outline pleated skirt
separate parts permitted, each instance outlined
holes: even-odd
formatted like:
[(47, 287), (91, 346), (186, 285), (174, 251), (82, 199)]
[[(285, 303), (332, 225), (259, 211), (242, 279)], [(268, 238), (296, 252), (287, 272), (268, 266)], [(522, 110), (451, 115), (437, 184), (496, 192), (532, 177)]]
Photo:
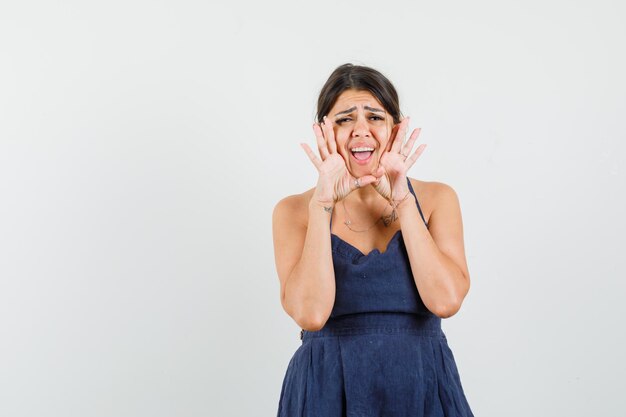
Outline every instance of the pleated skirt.
[(281, 389), (277, 417), (474, 417), (464, 393), (455, 360), (441, 327), (441, 319), (435, 316), (400, 313), (360, 313), (329, 320), (322, 330), (314, 332), (303, 331), (301, 345), (290, 359)]

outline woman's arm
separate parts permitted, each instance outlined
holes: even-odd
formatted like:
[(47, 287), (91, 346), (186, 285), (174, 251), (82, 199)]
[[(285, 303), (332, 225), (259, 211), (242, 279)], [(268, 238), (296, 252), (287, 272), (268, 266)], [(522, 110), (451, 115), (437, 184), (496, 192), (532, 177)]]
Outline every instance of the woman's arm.
[[(305, 330), (318, 330), (323, 327), (331, 314), (335, 299), (335, 279), (331, 248), (330, 221), (335, 202), (340, 201), (357, 188), (379, 181), (384, 171), (381, 168), (375, 172), (378, 176), (371, 174), (364, 175), (357, 179), (348, 171), (344, 157), (338, 152), (332, 123), (325, 115), (323, 123), (314, 123), (312, 127), (315, 134), (320, 157), (316, 156), (307, 144), (300, 144), (320, 174), (312, 198), (289, 197), (280, 201), (274, 209), (273, 218), (273, 230), (276, 265), (281, 285), (281, 302), (286, 312)], [(303, 210), (308, 210), (308, 224), (299, 226), (293, 222)]]
[[(281, 285), (280, 297), (283, 308), (303, 330), (315, 331), (322, 328), (330, 316), (335, 298), (335, 281), (331, 250), (330, 223), (332, 207), (323, 205), (311, 199), (306, 208), (301, 198), (287, 197), (278, 203), (273, 212), (273, 237), (276, 266)], [(294, 221), (299, 217), (294, 214), (308, 208), (308, 225)]]
[(435, 207), (429, 219), (429, 225), (427, 229), (418, 211), (413, 194), (397, 208), (404, 242), (407, 249), (411, 267), (418, 291), (426, 307), (438, 317), (447, 318), (453, 315), (460, 309), (462, 302), (469, 290), (470, 279), (465, 257), (461, 211), (457, 195), (451, 187), (442, 183), (433, 183), (437, 188), (433, 195), (436, 196)]

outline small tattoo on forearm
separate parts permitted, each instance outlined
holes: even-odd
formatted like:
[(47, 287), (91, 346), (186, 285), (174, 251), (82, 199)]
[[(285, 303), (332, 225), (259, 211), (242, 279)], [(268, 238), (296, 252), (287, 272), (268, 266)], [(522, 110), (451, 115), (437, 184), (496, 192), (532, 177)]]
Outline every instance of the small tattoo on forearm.
[(324, 210), (329, 213), (332, 213), (333, 207), (331, 206), (328, 207), (324, 206), (323, 205)]
[(387, 227), (398, 218), (395, 210), (393, 210), (391, 214), (387, 215), (383, 215), (382, 218), (384, 225)]

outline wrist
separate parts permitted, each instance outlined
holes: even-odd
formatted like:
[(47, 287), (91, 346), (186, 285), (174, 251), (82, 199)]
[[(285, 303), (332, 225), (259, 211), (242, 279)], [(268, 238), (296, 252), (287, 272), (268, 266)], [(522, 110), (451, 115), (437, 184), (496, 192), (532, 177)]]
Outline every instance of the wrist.
[(396, 205), (396, 209), (398, 213), (399, 213), (406, 210), (411, 208), (412, 207), (416, 207), (416, 202), (415, 197), (413, 194), (409, 193), (409, 195), (403, 201)]
[(312, 198), (309, 203), (309, 211), (319, 211), (321, 210), (331, 214), (334, 208), (335, 204), (334, 202), (322, 202), (318, 201), (313, 198)]
[(407, 200), (411, 200), (413, 196), (412, 195), (408, 189), (406, 193), (403, 197), (401, 197), (394, 199), (395, 198), (390, 199), (389, 203), (393, 209), (398, 209), (403, 206), (407, 206)]

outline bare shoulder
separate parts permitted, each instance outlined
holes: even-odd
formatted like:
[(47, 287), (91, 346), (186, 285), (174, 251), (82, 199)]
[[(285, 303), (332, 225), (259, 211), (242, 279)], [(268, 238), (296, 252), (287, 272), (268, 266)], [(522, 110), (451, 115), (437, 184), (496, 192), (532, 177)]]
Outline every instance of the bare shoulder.
[(315, 189), (314, 187), (302, 193), (286, 196), (277, 202), (274, 208), (273, 215), (273, 221), (276, 225), (277, 222), (282, 223), (281, 220), (287, 220), (294, 225), (306, 227), (308, 220), (308, 205)]
[(463, 224), (460, 203), (457, 193), (452, 186), (441, 182), (422, 183), (424, 199), (429, 206), (429, 212), (428, 229), (433, 239), (438, 246), (440, 250), (453, 259), (462, 270), (467, 278), (469, 275), (465, 258), (463, 231)]
[(458, 196), (456, 192), (452, 186), (448, 184), (440, 182), (432, 182), (431, 184), (433, 191), (433, 198), (437, 203), (438, 208), (442, 205), (451, 205), (449, 204), (458, 205), (459, 203)]
[(435, 211), (443, 205), (448, 205), (451, 201), (456, 199), (456, 193), (450, 185), (441, 182), (433, 181), (423, 181), (408, 177), (417, 197), (420, 206), (427, 221), (430, 226), (430, 219)]

